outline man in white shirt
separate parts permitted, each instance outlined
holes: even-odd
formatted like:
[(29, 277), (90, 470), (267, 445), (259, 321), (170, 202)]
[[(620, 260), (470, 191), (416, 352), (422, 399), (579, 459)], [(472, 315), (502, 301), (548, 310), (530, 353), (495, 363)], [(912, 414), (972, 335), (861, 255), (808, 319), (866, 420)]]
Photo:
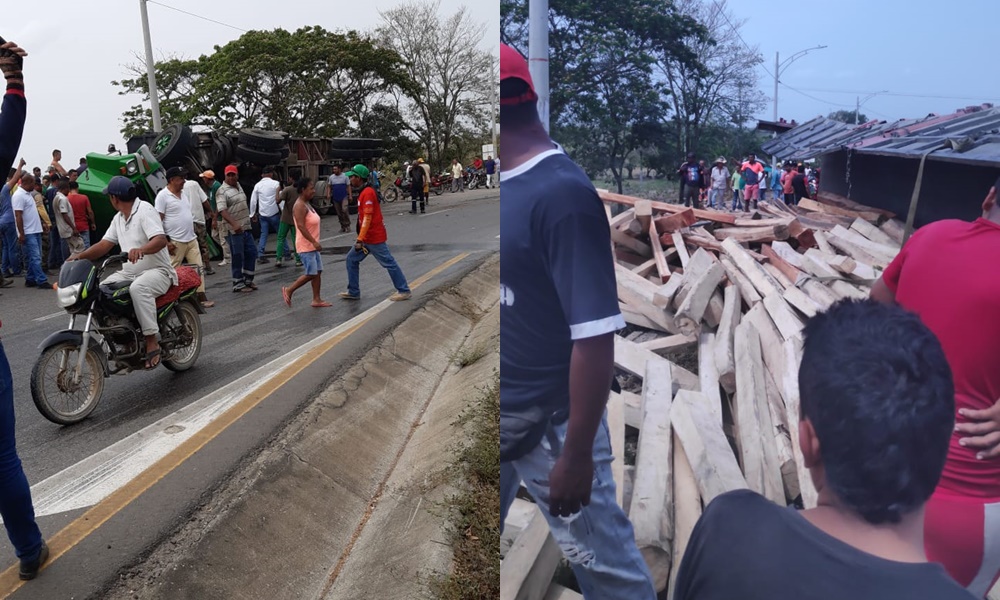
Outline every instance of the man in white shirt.
[(458, 190), (464, 191), (463, 168), (458, 159), (454, 159), (451, 167), (452, 181), (452, 191), (453, 193)]
[(277, 197), (281, 184), (273, 178), (274, 173), (272, 167), (265, 167), (262, 173), (262, 180), (255, 185), (251, 195), (249, 211), (251, 219), (260, 222), (260, 237), (258, 243), (258, 263), (269, 263), (264, 254), (268, 235), (272, 232), (277, 234), (280, 224), (280, 210), (277, 204)]
[(167, 250), (168, 241), (164, 233), (163, 225), (155, 209), (145, 201), (137, 200), (137, 191), (129, 178), (115, 175), (104, 190), (104, 194), (109, 196), (111, 205), (117, 212), (102, 240), (80, 254), (71, 256), (68, 260), (96, 260), (106, 255), (117, 245), (130, 256), (128, 261), (120, 271), (109, 276), (102, 282), (106, 284), (130, 281), (129, 291), (135, 313), (145, 339), (146, 351), (146, 369), (153, 369), (160, 364), (160, 349), (157, 338), (159, 330), (155, 303), (156, 298), (166, 293), (172, 285), (177, 285), (178, 279)]
[(212, 275), (215, 271), (211, 268), (207, 236), (208, 231), (206, 220), (206, 212), (211, 215), (211, 206), (208, 201), (208, 197), (198, 180), (187, 180), (182, 189), (182, 197), (190, 203), (194, 230), (200, 251), (205, 274)]
[(729, 192), (728, 188), (730, 180), (730, 175), (725, 165), (727, 160), (723, 157), (719, 157), (715, 162), (710, 176), (711, 186), (709, 197), (709, 208), (720, 208), (724, 206), (725, 200), (728, 196)]
[(185, 183), (186, 170), (179, 167), (171, 167), (166, 173), (168, 185), (158, 193), (155, 200), (155, 207), (161, 218), (168, 243), (168, 249), (172, 267), (176, 268), (186, 259), (188, 263), (196, 267), (202, 278), (198, 291), (198, 299), (206, 309), (215, 305), (208, 300), (205, 291), (202, 259), (195, 232), (191, 206), (182, 194)]
[(20, 187), (14, 192), (11, 202), (14, 211), (18, 237), (27, 265), (25, 280), (25, 287), (36, 287), (40, 289), (52, 289), (42, 268), (41, 250), (43, 227), (34, 198), (28, 190), (34, 188), (35, 181), (33, 175), (28, 174), (21, 178)]

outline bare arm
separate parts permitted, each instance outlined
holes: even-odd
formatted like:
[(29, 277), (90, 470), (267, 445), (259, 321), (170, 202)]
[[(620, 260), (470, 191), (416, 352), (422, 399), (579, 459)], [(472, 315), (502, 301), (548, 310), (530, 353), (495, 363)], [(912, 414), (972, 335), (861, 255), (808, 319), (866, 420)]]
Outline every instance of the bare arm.
[(872, 287), (870, 294), (870, 298), (881, 303), (890, 304), (894, 304), (896, 300), (895, 298), (895, 294), (887, 285), (882, 278), (879, 278)]
[(96, 260), (106, 255), (114, 248), (114, 244), (102, 239), (85, 250), (81, 253), (70, 256), (68, 260)]

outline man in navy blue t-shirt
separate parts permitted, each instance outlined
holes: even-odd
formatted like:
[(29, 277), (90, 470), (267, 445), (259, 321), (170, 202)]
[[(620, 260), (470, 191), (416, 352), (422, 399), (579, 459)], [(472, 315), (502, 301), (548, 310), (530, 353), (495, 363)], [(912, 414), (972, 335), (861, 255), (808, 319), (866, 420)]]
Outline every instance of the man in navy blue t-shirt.
[(504, 186), (501, 203), (501, 524), (522, 480), (546, 517), (551, 531), (572, 566), (585, 598), (644, 600), (656, 597), (650, 574), (636, 546), (632, 526), (616, 502), (608, 428), (604, 416), (613, 375), (614, 333), (626, 324), (619, 310), (608, 220), (600, 199), (586, 175), (548, 136), (538, 117), (535, 94), (524, 57), (501, 43), (501, 116), (506, 160), (501, 175)]

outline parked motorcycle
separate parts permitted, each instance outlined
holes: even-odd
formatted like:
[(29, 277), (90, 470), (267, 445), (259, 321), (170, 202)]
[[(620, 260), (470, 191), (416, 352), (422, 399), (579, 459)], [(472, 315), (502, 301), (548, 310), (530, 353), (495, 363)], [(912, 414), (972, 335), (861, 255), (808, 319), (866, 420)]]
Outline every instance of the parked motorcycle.
[[(129, 282), (101, 285), (100, 278), (109, 267), (121, 264), (128, 260), (127, 253), (110, 256), (98, 267), (89, 261), (78, 260), (65, 263), (60, 271), (57, 301), (71, 316), (69, 329), (53, 333), (41, 345), (42, 351), (33, 368), (30, 385), (33, 400), (40, 413), (54, 423), (65, 425), (82, 421), (97, 407), (102, 395), (105, 378), (111, 375), (145, 369), (145, 341), (128, 292)], [(162, 364), (171, 371), (185, 371), (192, 367), (200, 354), (202, 343), (202, 329), (199, 315), (206, 312), (197, 300), (197, 291), (202, 279), (193, 268), (181, 266), (176, 269), (179, 283), (156, 301)], [(75, 329), (78, 317), (87, 317), (82, 330)]]
[(466, 172), (466, 188), (472, 190), (482, 187), (486, 188), (486, 176), (485, 171), (470, 171), (472, 170)]

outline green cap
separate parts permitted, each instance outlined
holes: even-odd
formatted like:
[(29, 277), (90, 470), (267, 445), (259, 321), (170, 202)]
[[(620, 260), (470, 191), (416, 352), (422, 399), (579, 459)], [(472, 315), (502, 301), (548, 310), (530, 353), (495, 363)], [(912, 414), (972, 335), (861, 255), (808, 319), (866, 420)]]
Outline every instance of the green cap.
[(367, 180), (370, 174), (369, 169), (361, 164), (357, 164), (349, 171), (346, 174), (347, 177), (357, 176), (364, 180)]

